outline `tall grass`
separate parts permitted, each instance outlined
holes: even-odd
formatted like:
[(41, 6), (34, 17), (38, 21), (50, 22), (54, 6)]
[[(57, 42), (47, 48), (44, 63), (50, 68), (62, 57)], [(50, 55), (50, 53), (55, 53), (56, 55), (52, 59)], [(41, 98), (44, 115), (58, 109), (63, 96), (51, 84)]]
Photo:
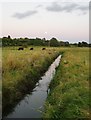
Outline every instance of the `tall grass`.
[(2, 116), (2, 48), (0, 46), (0, 120)]
[(35, 84), (41, 76), (46, 71), (48, 67), (52, 62), (58, 55), (59, 53), (59, 49), (55, 49), (57, 50), (54, 52), (54, 48), (47, 48), (47, 49), (42, 51), (41, 47), (35, 47), (33, 51), (30, 51), (29, 48), (24, 48), (26, 49), (22, 51), (18, 51), (17, 48), (18, 47), (12, 47), (10, 48), (6, 47), (8, 48), (3, 48), (3, 57), (2, 55), (3, 66), (2, 70), (3, 74), (2, 73), (3, 77), (3, 115), (7, 110), (7, 109), (16, 104), (25, 94), (30, 92), (31, 90), (35, 85)]
[(65, 51), (63, 55), (62, 59), (54, 77), (50, 85), (50, 93), (48, 96), (47, 100), (45, 104), (45, 111), (43, 115), (43, 118), (49, 118), (53, 119), (66, 120), (67, 118), (76, 119), (76, 120), (81, 119), (86, 119), (90, 117), (89, 108), (90, 103), (89, 98), (89, 49), (87, 48), (70, 48), (72, 49), (64, 50)]

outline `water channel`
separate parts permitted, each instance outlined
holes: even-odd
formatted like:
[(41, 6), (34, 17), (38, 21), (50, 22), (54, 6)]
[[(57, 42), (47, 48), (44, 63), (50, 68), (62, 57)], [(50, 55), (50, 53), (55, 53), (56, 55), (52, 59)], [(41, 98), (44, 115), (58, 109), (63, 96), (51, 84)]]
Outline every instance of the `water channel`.
[(14, 109), (14, 111), (8, 115), (7, 116), (6, 118), (40, 118), (42, 117), (42, 113), (44, 109), (44, 104), (46, 100), (47, 96), (50, 91), (49, 89), (49, 85), (55, 73), (56, 69), (57, 68), (59, 64), (61, 59), (61, 55), (59, 55), (51, 65), (44, 75), (45, 76), (42, 76), (40, 80), (37, 82), (36, 86), (33, 90), (31, 94), (27, 94), (25, 98), (18, 103)]

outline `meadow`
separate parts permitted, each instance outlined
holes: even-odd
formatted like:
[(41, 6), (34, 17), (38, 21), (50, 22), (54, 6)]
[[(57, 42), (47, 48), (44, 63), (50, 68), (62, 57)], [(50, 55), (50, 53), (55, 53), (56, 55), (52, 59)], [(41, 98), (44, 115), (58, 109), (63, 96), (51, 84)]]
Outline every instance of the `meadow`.
[(16, 105), (18, 101), (22, 99), (26, 94), (26, 93), (30, 93), (30, 92), (34, 87), (36, 83), (39, 79), (44, 73), (48, 68), (49, 66), (60, 53), (60, 50), (57, 48), (50, 48), (46, 47), (46, 50), (42, 50), (42, 47), (34, 47), (34, 50), (30, 50), (29, 51), (30, 47), (28, 47), (23, 50), (18, 50), (18, 47), (4, 47), (2, 51), (2, 69), (3, 87), (3, 94), (2, 92), (3, 98), (3, 114), (10, 109)]
[(6, 110), (7, 111), (13, 107), (28, 93), (34, 88), (36, 83), (39, 79), (47, 70), (50, 65), (59, 54), (62, 54), (62, 59), (61, 59), (59, 67), (56, 69), (56, 73), (54, 77), (49, 86), (50, 90), (50, 93), (49, 93), (46, 101), (44, 107), (45, 109), (43, 113), (43, 119), (47, 118), (64, 120), (67, 118), (72, 118), (76, 119), (83, 118), (88, 118), (89, 116), (89, 87), (89, 81), (91, 77), (90, 75), (89, 68), (89, 62), (91, 58), (89, 58), (90, 51), (89, 48), (79, 47), (46, 47), (46, 50), (42, 50), (42, 47), (34, 47), (34, 50), (29, 50), (30, 47), (28, 47), (23, 50), (18, 50), (18, 47), (4, 47), (2, 51), (2, 66), (3, 90), (3, 114), (6, 114)]
[(91, 59), (89, 56), (91, 54), (89, 48), (72, 48), (70, 49), (64, 50), (64, 53), (59, 66), (57, 69), (56, 74), (50, 84), (50, 92), (46, 101), (45, 106), (45, 110), (43, 114), (43, 118), (48, 118), (55, 119), (64, 120), (68, 118), (79, 120), (77, 119), (85, 119), (90, 118), (90, 113), (89, 108), (90, 104), (89, 87), (89, 83), (91, 76), (89, 66), (89, 62)]
[(1, 120), (2, 108), (2, 49), (0, 47), (0, 118)]

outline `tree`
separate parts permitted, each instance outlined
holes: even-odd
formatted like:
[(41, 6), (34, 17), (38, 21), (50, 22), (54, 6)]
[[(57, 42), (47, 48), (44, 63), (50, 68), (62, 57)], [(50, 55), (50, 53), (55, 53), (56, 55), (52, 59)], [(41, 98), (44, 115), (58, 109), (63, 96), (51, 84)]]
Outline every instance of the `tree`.
[(11, 39), (10, 35), (8, 35), (8, 39)]
[(52, 38), (50, 41), (50, 46), (56, 47), (60, 45), (57, 39), (56, 38)]
[(88, 47), (90, 45), (86, 42), (83, 41), (78, 43), (78, 47)]
[(83, 41), (82, 42), (82, 46), (84, 47), (88, 47), (88, 43)]
[(66, 47), (70, 46), (69, 42), (67, 41), (66, 40), (65, 45)]
[(60, 42), (60, 46), (65, 46), (65, 42), (61, 41)]
[(78, 47), (82, 47), (82, 43), (80, 42), (78, 42)]

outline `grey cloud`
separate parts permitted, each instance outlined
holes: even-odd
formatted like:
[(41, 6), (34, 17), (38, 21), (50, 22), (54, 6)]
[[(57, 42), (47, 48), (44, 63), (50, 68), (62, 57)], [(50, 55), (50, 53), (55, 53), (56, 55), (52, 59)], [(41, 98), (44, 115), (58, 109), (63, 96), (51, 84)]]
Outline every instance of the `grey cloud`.
[(19, 19), (23, 19), (27, 17), (31, 16), (37, 13), (37, 11), (26, 11), (28, 12), (20, 13), (16, 13), (12, 16), (18, 18)]
[(70, 3), (66, 4), (66, 5), (62, 7), (62, 11), (71, 12), (74, 10), (76, 10), (78, 5), (75, 3)]
[(35, 7), (38, 8), (39, 8), (43, 6), (43, 5), (40, 4)]
[(87, 11), (89, 8), (89, 6), (79, 6), (78, 9), (83, 11)]
[(64, 11), (67, 12), (71, 12), (76, 10), (80, 10), (82, 13), (83, 11), (83, 13), (88, 11), (89, 7), (86, 3), (86, 5), (74, 3), (67, 3), (63, 4), (62, 2), (58, 3), (57, 2), (53, 2), (51, 5), (51, 6), (46, 7), (47, 10), (53, 12), (60, 12)]
[(62, 9), (60, 5), (55, 2), (53, 3), (52, 4), (52, 5), (46, 8), (49, 12), (50, 11), (58, 12), (62, 11)]

